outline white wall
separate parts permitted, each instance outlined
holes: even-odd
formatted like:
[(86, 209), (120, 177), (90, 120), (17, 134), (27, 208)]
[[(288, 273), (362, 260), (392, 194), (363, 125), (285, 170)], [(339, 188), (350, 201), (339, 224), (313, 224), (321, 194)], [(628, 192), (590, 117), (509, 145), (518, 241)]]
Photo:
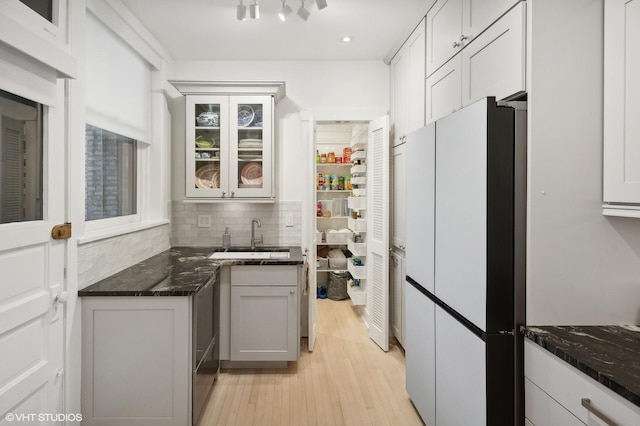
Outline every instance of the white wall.
[(604, 217), (601, 213), (602, 196), (603, 87), (603, 0), (528, 0), (528, 11), (529, 173), (527, 315), (527, 324), (640, 324), (640, 220)]
[[(297, 230), (285, 228), (281, 220), (267, 220), (263, 225), (266, 235), (286, 234), (284, 240), (272, 237), (273, 242), (301, 244), (300, 218), (303, 188), (310, 186), (303, 180), (309, 175), (303, 168), (302, 156), (308, 151), (304, 148), (300, 112), (312, 114), (314, 120), (371, 120), (387, 113), (389, 101), (389, 69), (382, 61), (326, 61), (250, 62), (231, 61), (227, 62), (180, 62), (172, 64), (168, 71), (169, 80), (227, 81), (285, 81), (286, 95), (275, 107), (276, 205), (271, 208), (264, 206), (255, 212), (268, 218), (279, 217), (280, 213), (286, 210), (293, 212)], [(179, 220), (193, 221), (188, 210), (177, 209), (178, 204), (185, 196), (185, 156), (184, 98), (176, 98), (172, 105), (173, 127), (172, 162), (172, 194), (174, 202), (173, 216)], [(213, 241), (219, 240), (219, 232), (226, 224), (224, 214), (219, 214), (220, 205), (198, 205), (198, 212), (212, 215)], [(181, 230), (173, 229), (172, 242), (196, 246), (203, 239), (192, 235), (198, 230), (190, 229), (190, 223), (180, 223)], [(246, 224), (233, 223), (237, 233), (246, 234), (251, 220), (245, 220)], [(253, 210), (250, 204), (236, 209), (242, 210), (242, 218), (251, 217)]]

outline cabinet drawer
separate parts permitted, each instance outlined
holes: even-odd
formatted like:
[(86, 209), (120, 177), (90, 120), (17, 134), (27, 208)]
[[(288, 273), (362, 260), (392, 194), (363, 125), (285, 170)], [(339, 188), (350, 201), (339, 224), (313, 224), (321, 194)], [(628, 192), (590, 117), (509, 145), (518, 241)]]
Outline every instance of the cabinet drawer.
[[(581, 405), (581, 399), (586, 398), (590, 399), (592, 405), (620, 425), (640, 425), (640, 408), (602, 385), (536, 344), (525, 339), (525, 375), (530, 381), (569, 411), (582, 422), (589, 425), (598, 425), (605, 424)], [(527, 412), (527, 416), (534, 424), (538, 423)], [(528, 393), (526, 397), (528, 406), (530, 397)]]
[(231, 267), (231, 286), (296, 286), (298, 283), (298, 267), (290, 265), (235, 265)]
[(582, 422), (536, 385), (528, 379), (525, 379), (525, 385), (526, 403), (525, 414), (530, 423), (537, 426), (585, 426)]

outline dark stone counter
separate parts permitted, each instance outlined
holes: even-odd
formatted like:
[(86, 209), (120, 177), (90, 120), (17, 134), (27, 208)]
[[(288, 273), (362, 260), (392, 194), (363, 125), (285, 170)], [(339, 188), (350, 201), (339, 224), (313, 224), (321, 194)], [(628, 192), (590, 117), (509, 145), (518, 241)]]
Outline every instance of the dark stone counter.
[[(221, 266), (238, 264), (243, 265), (292, 265), (304, 263), (300, 247), (277, 247), (277, 249), (288, 248), (291, 256), (287, 259), (223, 260), (211, 260), (207, 257), (215, 251), (222, 251), (215, 247), (174, 247), (136, 264), (79, 291), (77, 295), (81, 296), (189, 296), (194, 294), (211, 279), (215, 277), (216, 273)], [(260, 247), (263, 251), (269, 249)]]
[(640, 327), (636, 326), (528, 326), (523, 329), (523, 333), (526, 337), (618, 394), (640, 407)]

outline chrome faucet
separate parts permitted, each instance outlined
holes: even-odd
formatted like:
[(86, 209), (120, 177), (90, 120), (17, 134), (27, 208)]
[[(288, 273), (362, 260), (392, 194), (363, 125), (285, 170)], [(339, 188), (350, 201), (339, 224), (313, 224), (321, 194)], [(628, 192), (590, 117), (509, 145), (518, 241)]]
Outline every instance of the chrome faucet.
[(251, 224), (251, 249), (255, 249), (256, 244), (263, 244), (263, 237), (261, 234), (259, 238), (255, 238), (255, 223), (260, 229), (261, 225), (261, 221), (258, 219), (252, 219)]

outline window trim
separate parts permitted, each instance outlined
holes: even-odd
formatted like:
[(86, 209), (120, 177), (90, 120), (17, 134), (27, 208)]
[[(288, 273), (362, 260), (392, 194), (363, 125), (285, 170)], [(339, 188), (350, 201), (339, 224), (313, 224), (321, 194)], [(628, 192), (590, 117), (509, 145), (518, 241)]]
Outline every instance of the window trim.
[[(143, 180), (146, 185), (148, 171), (147, 167), (148, 161), (148, 150), (144, 149), (148, 144), (136, 140), (136, 214), (128, 215), (92, 220), (87, 220), (85, 215), (85, 233), (98, 233), (103, 230), (108, 230), (112, 228), (125, 228), (129, 225), (139, 224), (143, 222), (144, 212), (148, 211), (148, 204), (143, 201), (142, 191), (148, 186), (143, 184)], [(84, 126), (89, 125), (114, 133), (108, 129), (104, 129), (87, 121)], [(86, 174), (85, 176), (85, 190), (86, 188)], [(87, 154), (85, 150), (85, 162)], [(85, 196), (85, 204), (86, 202), (86, 194)], [(126, 135), (119, 135), (126, 137)]]

